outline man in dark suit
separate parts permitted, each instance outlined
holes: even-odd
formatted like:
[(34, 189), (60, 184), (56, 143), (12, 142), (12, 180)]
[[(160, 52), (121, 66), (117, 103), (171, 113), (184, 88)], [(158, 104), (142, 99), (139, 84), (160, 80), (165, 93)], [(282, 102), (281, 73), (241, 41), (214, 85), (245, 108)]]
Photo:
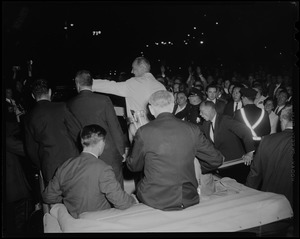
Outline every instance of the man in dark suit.
[(293, 113), (292, 106), (287, 106), (282, 112), (280, 118), (281, 125), (283, 132), (273, 134), (263, 138), (256, 153), (246, 182), (246, 186), (256, 189), (268, 192), (272, 192), (285, 195), (293, 206), (293, 189), (294, 173), (293, 162), (294, 146), (293, 123)]
[(134, 138), (134, 144), (132, 154), (127, 160), (127, 165), (130, 170), (136, 172), (143, 170), (144, 176), (137, 186), (137, 196), (140, 201), (151, 207), (163, 210), (179, 210), (199, 203), (199, 196), (197, 192), (198, 184), (195, 173), (194, 160), (196, 156), (199, 160), (203, 174), (209, 173), (219, 167), (223, 162), (223, 155), (217, 150), (213, 146), (206, 138), (196, 125), (176, 118), (172, 113), (174, 105), (174, 97), (172, 93), (167, 91), (157, 91), (150, 96), (149, 103), (149, 109), (156, 119), (143, 126), (138, 129)]
[(64, 203), (69, 212), (74, 218), (78, 218), (79, 214), (89, 211), (103, 210), (111, 208), (113, 204), (115, 208), (122, 209), (128, 208), (137, 202), (134, 196), (128, 195), (121, 187), (118, 181), (116, 179), (112, 167), (108, 165), (98, 158), (101, 154), (105, 146), (105, 141), (106, 131), (100, 125), (88, 125), (83, 127), (80, 136), (83, 149), (82, 153), (79, 156), (69, 159), (58, 168), (53, 178), (45, 189), (42, 195), (44, 202), (49, 204)]
[(236, 83), (233, 88), (232, 93), (232, 100), (228, 101), (228, 102), (225, 107), (224, 110), (223, 114), (228, 116), (233, 117), (236, 111), (242, 108), (243, 106), (241, 99), (241, 96), (240, 89), (244, 87), (242, 86), (244, 85)]
[(184, 119), (186, 116), (188, 112), (188, 99), (185, 93), (186, 92), (180, 91), (177, 93), (176, 102), (173, 111), (173, 113), (177, 118)]
[(206, 137), (211, 140), (214, 145), (216, 149), (220, 150), (225, 157), (225, 161), (229, 161), (235, 159), (243, 157), (245, 160), (245, 164), (249, 165), (253, 156), (254, 146), (251, 132), (246, 125), (234, 120), (228, 116), (220, 114), (216, 112), (215, 105), (211, 102), (207, 101), (201, 103), (200, 108), (200, 115), (206, 120), (201, 127)]
[[(120, 183), (122, 187), (124, 187), (123, 180), (122, 166), (123, 156), (125, 152), (125, 142), (122, 130), (117, 117), (112, 103), (109, 97), (98, 93), (93, 93), (92, 90), (93, 79), (89, 71), (84, 70), (77, 72), (75, 78), (75, 82), (77, 90), (79, 94), (66, 103), (69, 109), (80, 123), (81, 127), (92, 124), (97, 124), (104, 128), (107, 132), (106, 143), (103, 154), (101, 155), (101, 159), (113, 168), (117, 179)], [(79, 131), (73, 133), (78, 135)]]
[[(207, 138), (211, 140), (217, 150), (218, 149), (225, 157), (225, 161), (230, 161), (236, 159), (242, 158), (244, 161), (244, 165), (233, 166), (234, 168), (218, 170), (221, 176), (227, 176), (233, 178), (242, 183), (244, 183), (248, 174), (249, 170), (249, 166), (253, 158), (253, 153), (255, 149), (253, 141), (251, 132), (246, 125), (234, 120), (230, 116), (222, 115), (216, 112), (215, 106), (211, 101), (201, 102), (200, 109), (200, 114), (205, 120), (201, 128)], [(243, 173), (245, 170), (247, 173)]]
[(30, 158), (37, 167), (38, 169), (42, 171), (43, 177), (46, 185), (53, 176), (57, 167), (70, 158), (78, 155), (79, 152), (75, 142), (77, 135), (75, 134), (70, 134), (70, 132), (76, 132), (80, 127), (79, 123), (67, 109), (65, 103), (61, 102), (51, 102), (51, 89), (50, 89), (47, 81), (43, 79), (37, 79), (33, 84), (32, 89), (33, 95), (37, 103), (35, 106), (25, 118), (25, 142), (27, 151)]
[[(279, 93), (278, 97), (277, 104), (274, 110), (274, 113), (280, 118), (281, 113), (284, 108), (286, 107), (288, 98), (288, 94), (286, 90), (283, 90)], [(277, 132), (281, 132), (281, 130), (282, 132), (280, 123), (278, 120), (277, 128)]]
[(257, 92), (251, 88), (243, 88), (239, 91), (241, 92), (241, 96), (244, 107), (237, 111), (236, 112), (233, 119), (234, 119), (247, 125), (247, 127), (251, 130), (256, 149), (257, 149), (258, 146), (262, 136), (264, 136), (270, 134), (271, 129), (270, 124), (270, 122), (268, 114), (265, 110), (258, 107), (254, 104), (254, 100), (256, 96)]
[(210, 101), (211, 101), (216, 105), (215, 110), (216, 108), (217, 113), (222, 114), (223, 114), (226, 103), (225, 101), (218, 99), (217, 100), (218, 92), (218, 86), (214, 84), (209, 84), (206, 89), (207, 99), (205, 100)]

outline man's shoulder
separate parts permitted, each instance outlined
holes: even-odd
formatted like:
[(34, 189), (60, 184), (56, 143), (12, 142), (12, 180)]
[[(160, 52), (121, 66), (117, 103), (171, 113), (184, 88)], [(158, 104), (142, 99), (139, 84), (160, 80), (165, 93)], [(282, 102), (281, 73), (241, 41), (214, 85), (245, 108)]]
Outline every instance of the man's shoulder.
[(220, 98), (216, 100), (216, 103), (220, 105), (224, 105), (225, 106), (227, 102), (227, 101), (221, 98)]
[(275, 142), (277, 139), (277, 141), (280, 140), (280, 141), (286, 136), (286, 132), (284, 131), (276, 133), (275, 133), (263, 136), (262, 138), (262, 142), (264, 143), (268, 143), (267, 144)]
[(96, 99), (100, 101), (104, 101), (109, 100), (111, 99), (106, 95), (100, 92), (98, 92), (86, 91), (88, 92), (80, 93), (69, 100), (67, 103), (69, 105), (75, 104), (75, 103), (83, 100), (87, 101)]

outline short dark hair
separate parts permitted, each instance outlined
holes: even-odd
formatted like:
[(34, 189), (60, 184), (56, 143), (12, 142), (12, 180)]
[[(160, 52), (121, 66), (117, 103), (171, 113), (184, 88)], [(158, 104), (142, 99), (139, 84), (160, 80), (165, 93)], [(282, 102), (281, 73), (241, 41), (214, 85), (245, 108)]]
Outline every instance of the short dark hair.
[(93, 82), (92, 76), (90, 72), (90, 71), (85, 70), (81, 70), (77, 72), (75, 76), (75, 81), (79, 83), (80, 86), (92, 86)]
[(211, 84), (207, 85), (206, 89), (206, 93), (207, 92), (209, 88), (215, 88), (217, 92), (219, 89), (218, 85), (217, 85), (214, 83)]
[(82, 145), (87, 147), (90, 146), (97, 144), (100, 140), (105, 140), (106, 132), (106, 130), (100, 126), (95, 124), (90, 124), (92, 125), (88, 125), (84, 126), (80, 133), (80, 136)]
[(39, 98), (44, 95), (48, 94), (49, 90), (49, 85), (47, 80), (45, 79), (38, 79), (34, 81), (31, 86), (32, 92), (35, 98)]
[(244, 88), (245, 88), (244, 85), (243, 85), (240, 83), (234, 83), (233, 85), (235, 86), (232, 88), (232, 92), (235, 88), (241, 88), (239, 89)]
[(279, 95), (283, 93), (286, 94), (286, 95), (288, 99), (289, 95), (286, 89), (284, 89), (280, 91)]
[(184, 94), (187, 98), (187, 95), (185, 91), (179, 91), (178, 90), (177, 95), (180, 94)]
[(266, 101), (272, 101), (272, 102), (274, 106), (275, 101), (272, 97), (268, 97), (263, 101), (263, 105), (264, 105), (268, 102)]

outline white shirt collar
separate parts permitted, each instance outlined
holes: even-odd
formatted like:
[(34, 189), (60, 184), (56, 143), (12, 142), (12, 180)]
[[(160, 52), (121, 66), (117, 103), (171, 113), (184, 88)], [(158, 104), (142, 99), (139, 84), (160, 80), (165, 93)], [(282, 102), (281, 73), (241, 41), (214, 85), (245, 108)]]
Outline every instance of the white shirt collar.
[(215, 115), (211, 121), (212, 123), (214, 129), (215, 127), (216, 114)]
[(212, 100), (208, 98), (207, 99), (207, 100), (213, 102), (215, 105), (216, 103), (216, 99)]
[(282, 109), (285, 105), (281, 105), (283, 106), (278, 106), (276, 108), (278, 107), (278, 111)]
[(94, 154), (94, 153), (87, 151), (83, 151), (85, 150), (81, 151), (84, 153), (88, 153), (91, 154), (97, 158), (99, 157)]

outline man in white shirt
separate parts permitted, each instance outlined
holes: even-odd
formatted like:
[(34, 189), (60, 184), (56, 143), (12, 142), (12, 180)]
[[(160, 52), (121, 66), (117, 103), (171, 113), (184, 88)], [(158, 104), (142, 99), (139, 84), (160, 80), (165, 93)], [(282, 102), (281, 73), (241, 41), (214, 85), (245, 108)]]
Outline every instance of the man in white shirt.
[[(94, 79), (93, 84), (92, 90), (98, 92), (112, 94), (120, 96), (125, 97), (127, 112), (127, 116), (130, 122), (133, 122), (135, 116), (131, 113), (134, 111), (135, 113), (143, 111), (146, 113), (146, 122), (149, 122), (149, 118), (147, 116), (148, 111), (147, 106), (151, 94), (159, 90), (166, 90), (164, 85), (157, 81), (154, 77), (150, 72), (151, 67), (149, 62), (146, 58), (142, 57), (138, 57), (133, 61), (132, 65), (132, 69), (131, 73), (135, 76), (123, 82), (116, 82), (114, 81)], [(129, 127), (129, 138), (132, 143), (134, 133), (137, 129), (135, 124), (131, 123)]]
[(274, 108), (274, 101), (272, 97), (268, 97), (264, 102), (264, 108), (267, 112), (269, 116), (270, 122), (271, 130), (270, 134), (276, 133), (277, 131), (277, 127), (279, 118), (278, 115), (275, 114), (273, 110)]

